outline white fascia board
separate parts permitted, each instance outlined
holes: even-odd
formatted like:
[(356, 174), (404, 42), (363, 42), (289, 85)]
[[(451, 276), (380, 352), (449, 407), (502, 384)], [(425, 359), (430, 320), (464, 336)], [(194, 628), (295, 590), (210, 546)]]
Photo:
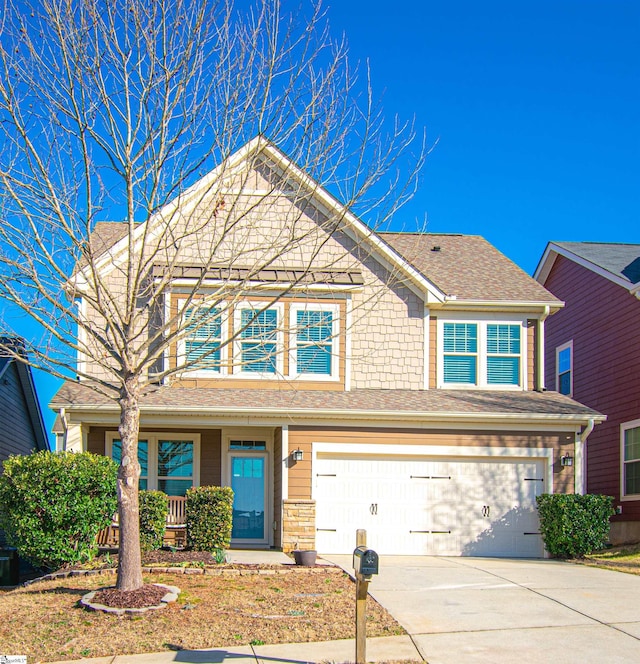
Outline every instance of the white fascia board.
[[(598, 423), (605, 420), (605, 416), (598, 415), (574, 414), (472, 413), (356, 410), (292, 409), (220, 407), (206, 408), (195, 406), (191, 407), (161, 406), (142, 406), (140, 410), (142, 419), (162, 418), (166, 425), (170, 419), (172, 425), (186, 417), (192, 423), (200, 417), (211, 425), (212, 417), (219, 417), (227, 421), (255, 422), (259, 420), (267, 422), (287, 420), (289, 424), (302, 423), (312, 420), (328, 425), (337, 421), (342, 423), (351, 422), (379, 423), (384, 422), (408, 425), (428, 424), (429, 426), (442, 425), (448, 428), (460, 428), (467, 424), (481, 424), (495, 426), (502, 423), (511, 429), (520, 424), (557, 427), (562, 426), (578, 431), (577, 427), (585, 426), (592, 420)], [(110, 420), (119, 415), (118, 405), (106, 404), (99, 406), (94, 405), (65, 407), (69, 420), (97, 423)]]
[[(350, 228), (374, 248), (373, 255), (379, 260), (384, 258), (388, 263), (385, 267), (394, 267), (401, 270), (409, 279), (414, 291), (419, 297), (433, 301), (444, 301), (446, 295), (416, 270), (365, 224), (265, 138), (258, 136), (230, 156), (220, 165), (166, 205), (147, 221), (137, 226), (134, 231), (134, 239), (138, 244), (146, 224), (153, 224), (156, 219), (169, 216), (181, 207), (181, 214), (187, 214), (197, 192), (207, 187), (220, 176), (224, 169), (230, 172), (244, 162), (250, 154), (261, 151), (279, 166), (287, 177), (292, 177), (297, 180), (311, 191), (315, 200), (344, 219), (346, 232)], [(97, 270), (107, 269), (115, 265), (127, 246), (129, 239), (125, 236), (114, 245), (98, 262)], [(137, 243), (133, 251), (140, 249)]]
[(548, 315), (549, 311), (554, 312), (564, 307), (565, 303), (559, 300), (555, 302), (543, 301), (511, 301), (489, 300), (475, 300), (449, 299), (442, 306), (432, 305), (433, 309), (437, 308), (438, 311), (453, 310), (459, 310), (506, 311), (520, 312), (526, 315), (530, 318), (534, 318)]
[(582, 257), (553, 243), (549, 243), (534, 274), (534, 278), (543, 286), (549, 274), (557, 256), (560, 255), (627, 290), (632, 294), (640, 291), (640, 284), (631, 284), (601, 267)]
[[(182, 214), (186, 214), (193, 205), (199, 191), (204, 190), (226, 170), (230, 172), (246, 159), (250, 153), (257, 150), (267, 141), (261, 137), (255, 137), (244, 146), (231, 155), (218, 166), (164, 206), (149, 219), (145, 222), (138, 224), (134, 230), (134, 251), (138, 251), (145, 226), (149, 224), (153, 226), (155, 221), (164, 217), (169, 217), (182, 207)], [(113, 267), (121, 257), (128, 245), (128, 239), (126, 235), (113, 245), (97, 262), (96, 269), (100, 271), (105, 268)]]
[[(336, 214), (346, 222), (345, 232), (351, 230), (362, 239), (366, 240), (374, 250), (373, 254), (378, 260), (384, 259), (383, 265), (388, 268), (393, 267), (401, 270), (418, 288), (416, 294), (422, 298), (441, 302), (445, 300), (446, 295), (405, 260), (389, 245), (324, 188), (295, 164), (274, 145), (267, 143), (263, 150), (280, 168), (287, 177), (293, 177), (311, 191), (315, 200), (320, 203), (326, 211)], [(351, 237), (357, 241), (357, 237)]]

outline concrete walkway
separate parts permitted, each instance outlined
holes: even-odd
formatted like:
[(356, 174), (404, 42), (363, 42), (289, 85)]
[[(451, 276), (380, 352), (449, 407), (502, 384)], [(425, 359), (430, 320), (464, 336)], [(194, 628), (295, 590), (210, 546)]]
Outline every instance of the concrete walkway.
[[(407, 630), (425, 660), (432, 664), (541, 664), (628, 664), (640, 662), (640, 577), (556, 561), (467, 558), (445, 558), (380, 556), (380, 576), (373, 577), (369, 591)], [(329, 556), (328, 559), (350, 571), (351, 556)]]

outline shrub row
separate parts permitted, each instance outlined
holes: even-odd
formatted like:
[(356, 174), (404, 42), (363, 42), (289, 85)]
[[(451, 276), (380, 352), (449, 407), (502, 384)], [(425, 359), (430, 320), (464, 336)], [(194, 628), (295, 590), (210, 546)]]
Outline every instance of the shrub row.
[[(26, 456), (13, 456), (3, 463), (4, 472), (0, 476), (0, 528), (5, 531), (7, 542), (18, 549), (19, 554), (37, 567), (48, 569), (56, 569), (66, 564), (81, 563), (92, 559), (98, 551), (96, 537), (99, 531), (109, 525), (117, 507), (117, 465), (107, 457), (90, 453), (52, 452), (44, 451)], [(186, 498), (187, 544), (196, 550), (210, 551), (218, 554), (230, 545), (233, 493), (229, 487), (197, 487), (189, 490)], [(143, 552), (162, 547), (168, 510), (168, 496), (160, 491), (139, 491), (140, 539)]]

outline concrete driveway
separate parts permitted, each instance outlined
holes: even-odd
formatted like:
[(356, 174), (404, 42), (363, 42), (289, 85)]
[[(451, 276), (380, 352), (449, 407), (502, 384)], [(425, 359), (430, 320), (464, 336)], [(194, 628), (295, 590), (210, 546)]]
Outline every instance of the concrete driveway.
[[(591, 664), (640, 663), (640, 577), (556, 561), (471, 558), (449, 558), (380, 556), (380, 574), (370, 583), (370, 592), (408, 631), (422, 656), (430, 664), (514, 664)], [(350, 556), (328, 556), (327, 559), (350, 570), (352, 564)]]

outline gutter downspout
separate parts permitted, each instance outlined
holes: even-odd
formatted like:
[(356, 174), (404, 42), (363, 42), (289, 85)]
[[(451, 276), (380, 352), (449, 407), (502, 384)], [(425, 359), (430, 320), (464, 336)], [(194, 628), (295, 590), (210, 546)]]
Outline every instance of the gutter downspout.
[(550, 305), (545, 305), (543, 315), (538, 319), (537, 328), (537, 341), (536, 374), (536, 390), (542, 392), (545, 388), (545, 356), (544, 333), (544, 323), (550, 314)]
[(574, 471), (575, 493), (583, 495), (586, 491), (586, 444), (588, 436), (592, 433), (595, 425), (595, 418), (590, 418), (587, 425), (581, 432), (576, 435), (574, 454), (575, 461), (574, 466)]
[(68, 431), (68, 425), (65, 408), (61, 408), (59, 412), (61, 421), (63, 426), (64, 430), (62, 437), (62, 451), (66, 451), (67, 447)]

